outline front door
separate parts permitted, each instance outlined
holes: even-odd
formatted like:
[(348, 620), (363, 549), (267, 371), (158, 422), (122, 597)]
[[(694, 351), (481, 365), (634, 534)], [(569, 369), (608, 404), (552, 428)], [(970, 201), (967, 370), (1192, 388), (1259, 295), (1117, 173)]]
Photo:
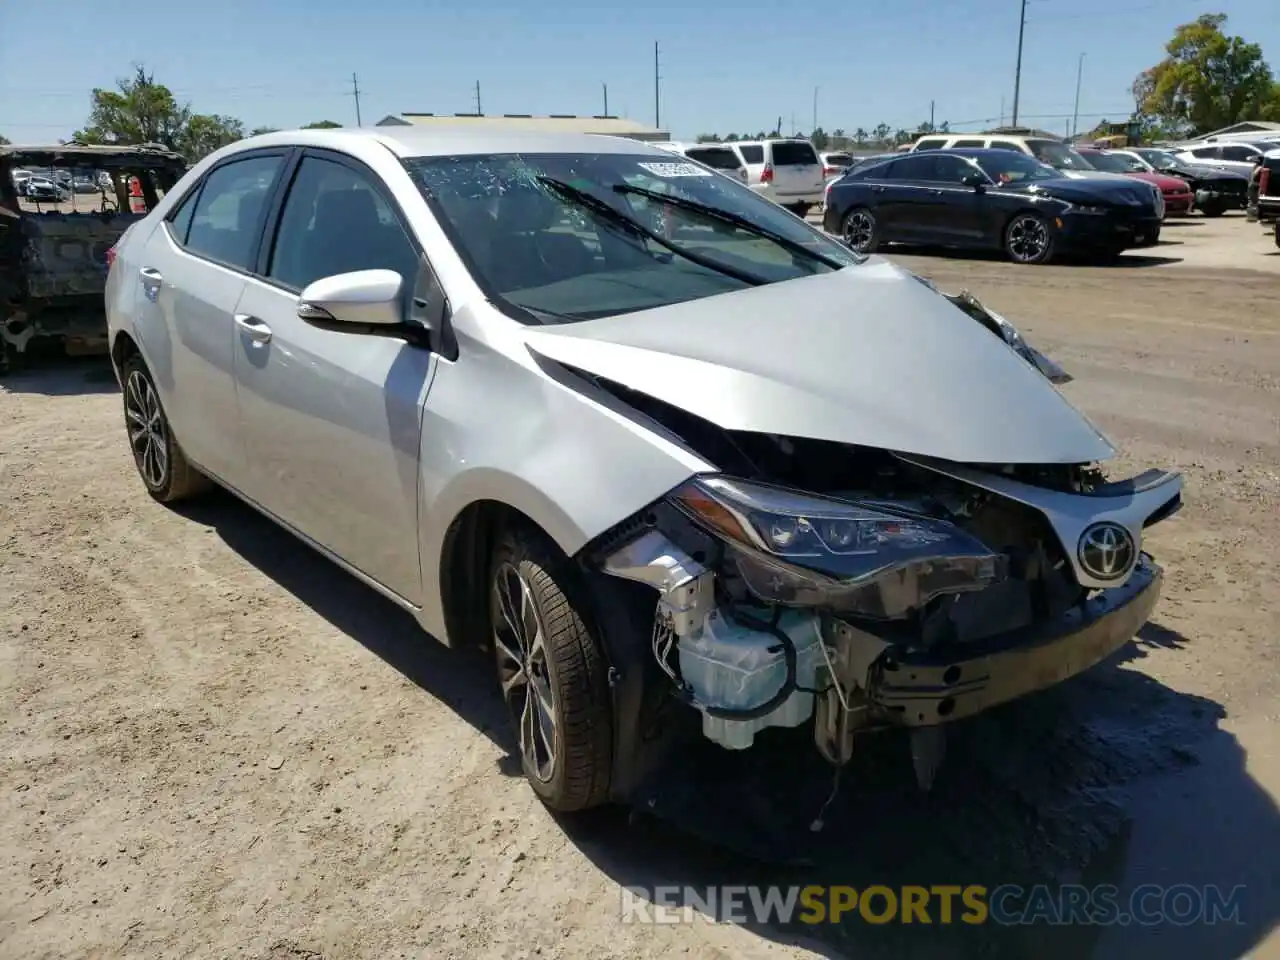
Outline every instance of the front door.
[(392, 592), (416, 605), (422, 597), (417, 531), (418, 473), (422, 405), (434, 370), (435, 355), (399, 340), (321, 330), (297, 318), (299, 292), (316, 279), (359, 270), (392, 268), (404, 277), (406, 308), (424, 261), (401, 215), (375, 173), (346, 157), (310, 150), (302, 155), (286, 195), (264, 277), (249, 279), (236, 312), (237, 335), (235, 365), (240, 414), (250, 478), (244, 492), (280, 518)]

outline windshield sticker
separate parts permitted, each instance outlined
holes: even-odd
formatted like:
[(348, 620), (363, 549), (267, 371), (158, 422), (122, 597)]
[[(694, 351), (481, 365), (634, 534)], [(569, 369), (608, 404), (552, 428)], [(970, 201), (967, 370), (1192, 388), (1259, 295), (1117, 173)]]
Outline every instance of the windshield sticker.
[(664, 178), (693, 177), (704, 177), (713, 176), (712, 172), (704, 169), (692, 163), (684, 162), (639, 162), (638, 166), (656, 176)]

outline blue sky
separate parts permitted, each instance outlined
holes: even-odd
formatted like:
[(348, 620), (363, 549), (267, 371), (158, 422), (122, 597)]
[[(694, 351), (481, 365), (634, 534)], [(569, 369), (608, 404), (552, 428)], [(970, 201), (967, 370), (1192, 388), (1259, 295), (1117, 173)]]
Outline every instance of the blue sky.
[[(198, 111), (237, 115), (248, 125), (294, 126), (321, 119), (355, 123), (350, 74), (358, 73), (364, 123), (401, 111), (448, 113), (474, 110), (477, 79), (484, 113), (600, 113), (607, 82), (610, 112), (649, 122), (654, 120), (653, 42), (661, 44), (661, 125), (678, 137), (771, 129), (778, 117), (806, 132), (812, 126), (814, 91), (818, 87), (818, 123), (828, 130), (888, 125), (913, 129), (930, 115), (959, 129), (977, 129), (1011, 112), (1019, 0), (888, 0), (821, 4), (799, 0), (656, 0), (646, 3), (517, 3), (501, 0), (465, 4), (398, 0), (280, 0), (125, 0), (105, 7), (97, 0), (51, 0), (47, 3), (0, 3), (0, 132), (17, 143), (66, 138), (86, 118), (91, 87), (108, 86), (140, 62)], [(1260, 44), (1273, 69), (1280, 70), (1280, 0), (1114, 0), (1029, 0), (1020, 113), (1022, 121), (1064, 132), (1073, 106), (1078, 55), (1086, 53), (1080, 99), (1082, 128), (1103, 116), (1120, 119), (1130, 110), (1129, 84), (1140, 70), (1158, 61), (1175, 26), (1207, 11), (1228, 13), (1228, 30)]]

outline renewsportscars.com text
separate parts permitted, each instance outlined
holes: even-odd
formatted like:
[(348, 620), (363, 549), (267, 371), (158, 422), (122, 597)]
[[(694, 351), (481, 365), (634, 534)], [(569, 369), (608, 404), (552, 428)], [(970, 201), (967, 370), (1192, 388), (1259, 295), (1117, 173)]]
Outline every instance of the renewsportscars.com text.
[(821, 886), (627, 886), (621, 888), (621, 921), (630, 924), (676, 924), (697, 922), (803, 924), (858, 922), (872, 924), (1129, 925), (1156, 925), (1241, 924), (1244, 887), (1142, 885), (1126, 893), (1112, 885), (1019, 886), (1010, 884), (989, 888), (983, 885)]

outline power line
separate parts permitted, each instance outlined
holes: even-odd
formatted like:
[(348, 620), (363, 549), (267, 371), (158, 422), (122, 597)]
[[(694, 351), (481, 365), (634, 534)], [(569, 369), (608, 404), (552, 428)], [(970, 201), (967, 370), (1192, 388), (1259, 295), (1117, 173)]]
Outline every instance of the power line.
[(655, 129), (661, 129), (660, 114), (660, 77), (659, 45), (658, 41), (654, 41), (654, 99), (655, 121)]

